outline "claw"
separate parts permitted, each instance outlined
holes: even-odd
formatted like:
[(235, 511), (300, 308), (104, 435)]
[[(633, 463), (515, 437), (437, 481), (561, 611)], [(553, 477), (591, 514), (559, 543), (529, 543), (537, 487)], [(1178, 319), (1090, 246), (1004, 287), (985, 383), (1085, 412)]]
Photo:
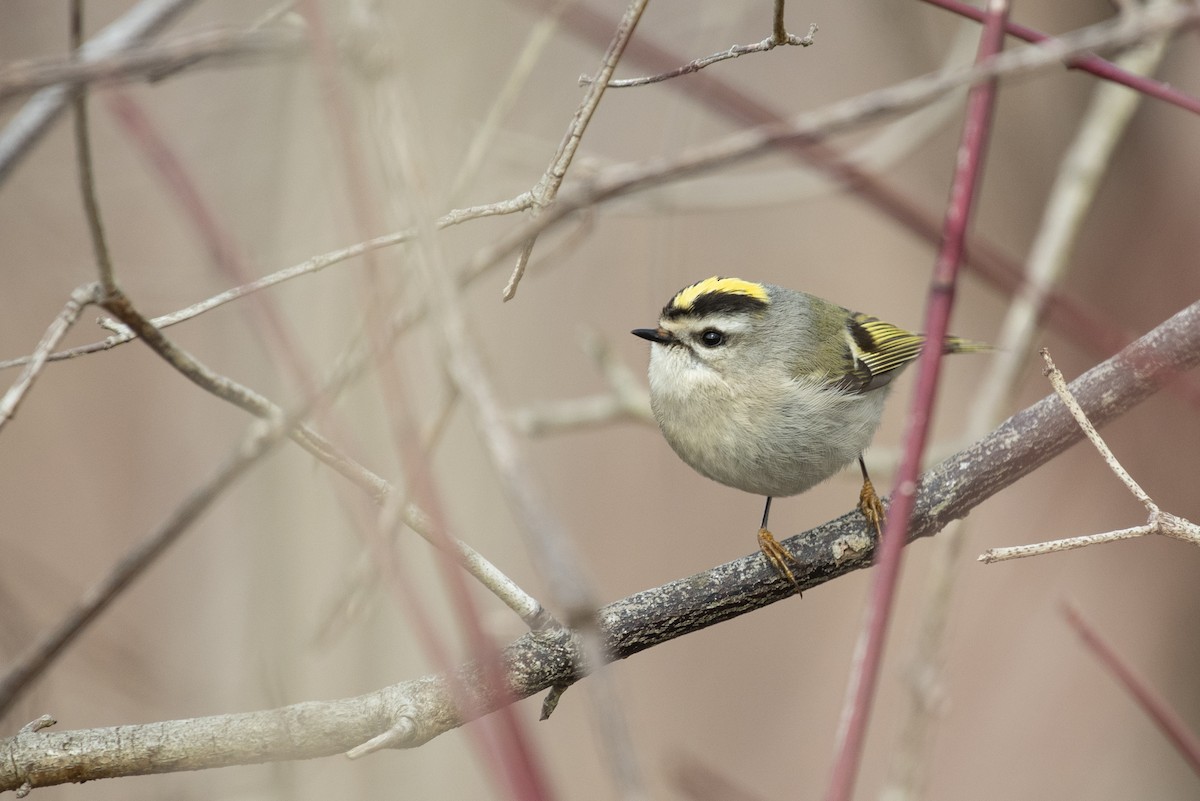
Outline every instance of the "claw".
[(789, 562), (799, 568), (799, 564), (793, 555), (780, 544), (766, 528), (761, 528), (758, 533), (759, 547), (766, 558), (780, 575), (793, 585), (798, 595), (802, 592), (792, 570), (788, 565)]
[(864, 483), (860, 493), (859, 508), (865, 518), (875, 529), (878, 535), (882, 535), (882, 528), (885, 518), (885, 510), (882, 502), (876, 492), (870, 479), (864, 476)]

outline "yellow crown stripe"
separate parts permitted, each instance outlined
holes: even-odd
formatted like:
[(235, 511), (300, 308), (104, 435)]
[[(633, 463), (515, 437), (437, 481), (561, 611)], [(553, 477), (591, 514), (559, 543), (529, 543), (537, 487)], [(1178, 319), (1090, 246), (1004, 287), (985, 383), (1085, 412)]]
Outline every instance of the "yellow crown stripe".
[(716, 294), (739, 295), (753, 298), (766, 304), (770, 302), (766, 288), (761, 284), (730, 277), (713, 276), (686, 287), (678, 292), (671, 301), (670, 307), (682, 310), (691, 309), (699, 297), (708, 294)]

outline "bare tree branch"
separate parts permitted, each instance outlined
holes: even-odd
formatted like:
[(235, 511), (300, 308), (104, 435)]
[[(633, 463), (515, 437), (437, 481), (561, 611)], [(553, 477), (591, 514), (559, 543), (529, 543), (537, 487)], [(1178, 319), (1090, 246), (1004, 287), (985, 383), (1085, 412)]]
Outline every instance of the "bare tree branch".
[[(79, 59), (83, 62), (106, 57), (121, 51), (162, 29), (195, 2), (195, 0), (144, 0), (104, 29), (79, 49)], [(64, 85), (54, 85), (38, 91), (0, 132), (0, 185), (19, 160), (49, 127), (63, 110), (70, 97), (71, 89)]]
[(21, 402), (32, 386), (47, 361), (49, 361), (53, 350), (74, 324), (85, 307), (94, 303), (100, 298), (100, 289), (98, 284), (90, 283), (78, 287), (72, 292), (62, 310), (48, 328), (32, 354), (25, 358), (26, 368), (0, 400), (0, 430), (14, 415)]
[[(394, 747), (415, 747), (507, 702), (580, 680), (580, 641), (567, 629), (529, 632), (503, 650), (506, 687), (487, 686), (477, 663), (466, 663), (450, 676), (433, 675), (397, 684), (363, 696), (335, 701), (302, 703), (267, 711), (68, 732), (24, 732), (0, 741), (0, 791), (106, 778), (339, 754), (389, 730), (401, 734), (390, 741)], [(618, 660), (792, 596), (795, 590), (757, 553), (637, 594), (599, 609), (598, 620), (608, 659)], [(924, 474), (908, 535), (910, 540), (931, 535), (1082, 439), (1084, 435), (1056, 396), (1051, 395), (1008, 419), (986, 437)], [(1120, 353), (1071, 382), (1073, 393), (1095, 424), (1108, 423), (1200, 362), (1200, 301), (1178, 313)], [(796, 574), (805, 590), (871, 564), (875, 545), (856, 510), (786, 541), (802, 568)], [(452, 679), (469, 694), (468, 714), (456, 709), (449, 688)]]
[(1119, 462), (1068, 388), (1062, 374), (1054, 364), (1047, 350), (1043, 349), (1041, 354), (1046, 366), (1045, 372), (1056, 392), (1079, 426), (1112, 471), (1148, 512), (1147, 524), (1136, 527), (1033, 544), (990, 549), (978, 557), (978, 561), (990, 563), (1081, 548), (1086, 546), (1155, 534), (1173, 537), (1200, 546), (1200, 527), (1188, 520), (1162, 511), (1158, 506)]
[[(625, 79), (613, 79), (608, 82), (608, 88), (625, 88), (649, 85), (697, 72), (713, 64), (751, 54), (768, 52), (782, 45), (809, 47), (815, 43), (815, 37), (819, 27), (815, 24), (810, 24), (806, 35), (802, 37), (786, 33), (781, 37), (776, 33), (756, 43), (745, 45), (734, 45), (726, 50), (696, 59), (673, 70), (649, 76)], [(579, 83), (584, 86), (592, 83), (594, 79), (588, 76), (580, 76)]]
[(74, 87), (84, 84), (98, 84), (157, 77), (166, 71), (174, 71), (204, 61), (226, 64), (253, 58), (295, 56), (305, 51), (302, 31), (281, 27), (271, 30), (222, 28), (182, 35), (156, 44), (134, 47), (86, 61), (59, 58), (12, 62), (0, 68), (0, 102), (31, 91), (53, 86)]

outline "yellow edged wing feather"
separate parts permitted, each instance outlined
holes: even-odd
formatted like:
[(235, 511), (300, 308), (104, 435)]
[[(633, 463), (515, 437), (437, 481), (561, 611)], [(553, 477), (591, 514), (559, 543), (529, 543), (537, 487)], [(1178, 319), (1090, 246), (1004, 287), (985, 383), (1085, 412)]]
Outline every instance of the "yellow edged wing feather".
[[(864, 392), (884, 386), (919, 355), (926, 336), (911, 332), (876, 318), (856, 313), (851, 317), (846, 330), (846, 338), (849, 348), (849, 371), (840, 384), (849, 389)], [(948, 335), (943, 342), (943, 353), (973, 352), (989, 350), (991, 346)]]

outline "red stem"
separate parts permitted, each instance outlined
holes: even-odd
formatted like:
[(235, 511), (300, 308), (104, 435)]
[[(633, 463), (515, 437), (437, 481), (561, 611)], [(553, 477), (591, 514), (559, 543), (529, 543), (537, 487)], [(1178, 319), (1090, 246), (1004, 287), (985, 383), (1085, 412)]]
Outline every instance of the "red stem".
[[(1152, 97), (1177, 106), (1194, 114), (1200, 114), (1200, 99), (1177, 90), (1166, 84), (1151, 78), (1134, 74), (1098, 56), (1089, 54), (1068, 59), (1066, 63), (1069, 67), (1084, 70), (1098, 77), (1118, 83)], [(957, 0), (923, 0), (927, 3), (977, 21), (984, 21), (984, 11)], [(1018, 23), (1006, 22), (1005, 33), (1032, 43), (1047, 41), (1053, 37)]]
[[(375, 204), (371, 202), (367, 165), (360, 150), (348, 99), (339, 77), (338, 56), (318, 0), (300, 0), (299, 9), (306, 20), (319, 82), (329, 119), (336, 134), (348, 187), (348, 199), (361, 241), (381, 229)], [(421, 448), (409, 415), (396, 354), (389, 351), (378, 338), (386, 312), (381, 306), (382, 294), (372, 291), (365, 305), (379, 377), (392, 410), (393, 437), (409, 483), (410, 494), (428, 513), (434, 533), (449, 546), (452, 538), (447, 516), (434, 481), (427, 454)], [(542, 801), (553, 797), (525, 727), (517, 716), (513, 704), (501, 704), (492, 718), (468, 729), (487, 769), (504, 782), (509, 797), (521, 801)], [(489, 686), (497, 688), (507, 687), (499, 649), (487, 634), (463, 573), (442, 547), (437, 553), (437, 562), (460, 625)], [(364, 254), (367, 275), (376, 283), (381, 271), (374, 253)], [(453, 690), (456, 703), (465, 702), (465, 693)]]
[(1175, 711), (1129, 664), (1082, 616), (1072, 604), (1065, 604), (1063, 611), (1069, 623), (1077, 632), (1085, 644), (1128, 692), (1190, 765), (1193, 771), (1200, 776), (1200, 738), (1189, 728)]
[[(916, 393), (908, 418), (904, 442), (904, 453), (891, 497), (886, 526), (876, 554), (877, 565), (873, 578), (864, 630), (866, 639), (860, 663), (852, 675), (847, 697), (851, 699), (826, 800), (847, 801), (851, 798), (860, 763), (883, 654), (883, 649), (900, 571), (902, 551), (915, 501), (919, 469), (928, 434), (940, 370), (942, 350), (940, 344), (946, 335), (973, 202), (982, 172), (982, 159), (990, 133), (996, 88), (995, 79), (972, 87), (968, 97), (966, 116), (948, 208), (943, 222), (943, 239), (931, 281), (925, 328), (927, 341), (936, 345), (925, 348), (919, 358)], [(976, 59), (977, 63), (996, 54), (1002, 49), (1008, 0), (990, 0)]]

